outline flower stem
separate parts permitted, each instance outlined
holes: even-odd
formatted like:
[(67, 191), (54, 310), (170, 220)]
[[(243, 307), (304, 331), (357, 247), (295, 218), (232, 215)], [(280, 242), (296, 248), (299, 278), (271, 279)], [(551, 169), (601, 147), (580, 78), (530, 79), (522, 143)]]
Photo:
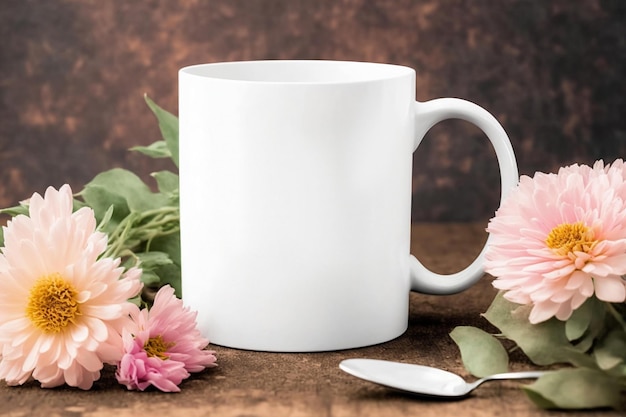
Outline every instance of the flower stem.
[(131, 252), (144, 242), (148, 245), (153, 239), (178, 232), (180, 228), (179, 223), (180, 215), (177, 207), (163, 207), (156, 209), (150, 210), (143, 212), (135, 212), (131, 213), (123, 219), (109, 235), (108, 247), (102, 257), (118, 258)]

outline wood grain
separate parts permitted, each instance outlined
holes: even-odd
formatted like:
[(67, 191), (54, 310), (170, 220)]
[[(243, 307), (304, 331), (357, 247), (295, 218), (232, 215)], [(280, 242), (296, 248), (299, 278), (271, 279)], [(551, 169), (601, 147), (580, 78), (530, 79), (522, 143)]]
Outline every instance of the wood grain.
[[(106, 416), (129, 417), (139, 415), (199, 417), (213, 415), (222, 417), (249, 416), (318, 416), (322, 417), (365, 416), (414, 416), (437, 417), (446, 416), (571, 417), (571, 413), (541, 411), (527, 399), (516, 381), (486, 384), (466, 400), (451, 402), (429, 401), (398, 393), (357, 379), (339, 370), (338, 365), (341, 360), (353, 357), (366, 357), (401, 361), (441, 367), (470, 379), (460, 360), (460, 354), (448, 334), (457, 325), (471, 325), (493, 331), (480, 315), (488, 306), (496, 293), (486, 275), (477, 285), (460, 294), (448, 296), (429, 296), (412, 293), (410, 297), (409, 328), (403, 336), (389, 342), (365, 348), (323, 353), (277, 353), (255, 352), (212, 346), (217, 352), (219, 366), (193, 376), (182, 384), (182, 393), (166, 394), (155, 391), (129, 392), (115, 381), (112, 370), (108, 370), (92, 391), (85, 392), (63, 387), (49, 390), (41, 389), (34, 382), (22, 387), (9, 387), (0, 383), (0, 414), (14, 417), (63, 416), (85, 417)], [(468, 264), (479, 251), (484, 241), (483, 223), (417, 224), (412, 229), (413, 252), (428, 266), (441, 273), (455, 272)], [(512, 368), (516, 370), (531, 369), (532, 365), (519, 355), (512, 355)], [(613, 417), (620, 413), (593, 411), (585, 412), (584, 416)]]

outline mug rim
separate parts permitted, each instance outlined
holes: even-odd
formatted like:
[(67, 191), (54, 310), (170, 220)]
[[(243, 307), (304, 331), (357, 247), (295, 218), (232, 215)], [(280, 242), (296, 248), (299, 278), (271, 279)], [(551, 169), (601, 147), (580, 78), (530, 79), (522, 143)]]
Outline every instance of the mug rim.
[(259, 84), (319, 85), (331, 84), (346, 84), (383, 81), (415, 75), (415, 70), (409, 67), (395, 64), (360, 61), (332, 60), (253, 60), (217, 62), (191, 65), (179, 69), (179, 75), (202, 79), (229, 82)]

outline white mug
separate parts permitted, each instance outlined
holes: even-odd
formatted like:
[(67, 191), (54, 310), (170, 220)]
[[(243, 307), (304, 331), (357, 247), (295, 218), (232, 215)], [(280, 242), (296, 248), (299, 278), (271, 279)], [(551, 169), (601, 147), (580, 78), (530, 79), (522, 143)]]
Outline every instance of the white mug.
[(409, 67), (372, 63), (332, 61), (250, 61), (207, 64), (182, 68), (179, 73), (180, 170), (182, 289), (184, 304), (198, 311), (198, 327), (213, 344), (250, 350), (292, 352), (326, 351), (360, 347), (388, 341), (402, 334), (407, 329), (409, 290), (433, 294), (452, 294), (468, 288), (482, 276), (482, 254), (462, 272), (447, 276), (432, 273), (410, 254), (410, 225), (412, 154), (427, 131), (438, 122), (452, 117), (469, 121), (484, 131), (495, 149), (501, 173), (501, 197), (519, 181), (514, 153), (505, 131), (492, 115), (477, 105), (459, 99), (447, 98), (415, 102), (415, 71)]

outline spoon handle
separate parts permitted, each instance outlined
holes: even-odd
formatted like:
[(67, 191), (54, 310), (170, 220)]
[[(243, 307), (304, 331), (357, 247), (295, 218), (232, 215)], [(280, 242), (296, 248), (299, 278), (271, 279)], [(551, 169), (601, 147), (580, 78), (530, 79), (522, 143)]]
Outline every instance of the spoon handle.
[(489, 381), (499, 380), (518, 379), (534, 379), (538, 378), (547, 373), (546, 371), (527, 371), (523, 372), (517, 372), (503, 373), (491, 375), (480, 379), (475, 381), (471, 384), (473, 387), (472, 389), (477, 387), (483, 383)]

